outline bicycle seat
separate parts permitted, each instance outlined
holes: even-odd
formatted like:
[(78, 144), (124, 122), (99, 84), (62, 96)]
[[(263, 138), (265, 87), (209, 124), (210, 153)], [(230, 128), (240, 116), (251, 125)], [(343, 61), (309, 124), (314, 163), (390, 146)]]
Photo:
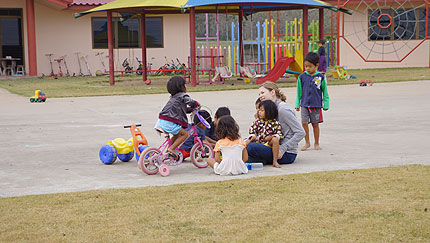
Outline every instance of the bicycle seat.
[(160, 127), (154, 127), (154, 129), (155, 129), (157, 133), (162, 134), (164, 134), (169, 135), (169, 133), (165, 131)]

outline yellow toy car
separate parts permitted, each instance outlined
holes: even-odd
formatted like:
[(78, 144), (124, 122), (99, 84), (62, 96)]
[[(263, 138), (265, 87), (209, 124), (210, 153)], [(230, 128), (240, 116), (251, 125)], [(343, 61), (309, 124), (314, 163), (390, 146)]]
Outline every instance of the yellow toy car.
[(36, 102), (44, 102), (46, 101), (46, 97), (45, 93), (40, 90), (36, 90), (34, 96), (30, 97), (30, 101), (31, 103)]

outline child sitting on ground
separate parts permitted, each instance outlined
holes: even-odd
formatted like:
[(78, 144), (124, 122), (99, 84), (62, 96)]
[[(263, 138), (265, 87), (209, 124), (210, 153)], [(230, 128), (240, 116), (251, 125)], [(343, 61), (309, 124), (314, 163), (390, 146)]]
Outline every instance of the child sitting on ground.
[[(194, 145), (194, 136), (190, 136), (180, 147), (179, 150), (183, 155), (183, 159), (190, 157), (190, 152), (192, 148)], [(197, 136), (199, 137), (202, 142), (204, 142), (208, 143), (208, 142), (205, 136), (205, 132), (206, 128), (200, 120), (196, 114), (194, 117), (194, 125), (196, 125)], [(213, 122), (212, 121), (212, 120), (209, 113), (205, 110), (199, 110), (198, 112), (201, 116), (204, 119), (209, 123)], [(192, 129), (192, 125), (190, 124), (189, 124), (187, 129), (186, 130), (187, 132)]]
[(190, 98), (188, 94), (186, 94), (186, 86), (185, 88), (186, 80), (182, 77), (178, 76), (174, 76), (168, 81), (167, 86), (167, 90), (171, 95), (169, 100), (162, 110), (159, 114), (159, 118), (156, 124), (155, 128), (160, 128), (165, 131), (173, 135), (171, 141), (171, 145), (167, 149), (167, 151), (171, 157), (178, 161), (179, 157), (175, 152), (175, 149), (187, 139), (188, 135), (187, 131), (185, 130), (188, 126), (188, 122), (187, 113), (191, 113), (193, 108), (197, 108), (200, 106), (198, 102)]
[(227, 115), (231, 115), (230, 109), (227, 107), (219, 107), (216, 112), (214, 116), (214, 121), (210, 123), (211, 128), (210, 129), (206, 129), (205, 132), (206, 138), (210, 144), (214, 147), (218, 139), (215, 133), (215, 128), (218, 120), (223, 116)]
[(258, 108), (259, 107), (257, 120), (254, 121), (249, 130), (250, 137), (247, 142), (248, 145), (251, 142), (255, 141), (262, 144), (268, 145), (272, 147), (273, 157), (273, 166), (277, 168), (282, 168), (277, 161), (279, 150), (279, 143), (283, 136), (282, 132), (282, 128), (280, 124), (276, 119), (278, 115), (277, 105), (272, 100), (265, 100), (258, 104)]
[[(233, 117), (228, 115), (221, 117), (218, 121), (215, 132), (219, 139), (216, 143), (214, 150), (215, 154), (215, 159), (209, 158), (207, 161), (208, 165), (213, 168), (215, 174), (224, 175), (237, 175), (241, 174), (248, 173), (247, 165), (243, 162), (248, 160), (248, 154), (246, 148), (245, 150), (246, 144), (240, 137), (239, 132), (239, 127)], [(222, 154), (222, 160), (221, 157), (221, 152)]]

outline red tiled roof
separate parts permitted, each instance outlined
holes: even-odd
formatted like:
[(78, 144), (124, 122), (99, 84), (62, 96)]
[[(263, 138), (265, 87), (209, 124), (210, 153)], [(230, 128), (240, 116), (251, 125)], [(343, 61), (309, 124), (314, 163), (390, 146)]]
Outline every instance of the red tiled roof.
[(72, 2), (71, 5), (102, 5), (113, 1), (115, 0), (73, 0), (73, 4)]

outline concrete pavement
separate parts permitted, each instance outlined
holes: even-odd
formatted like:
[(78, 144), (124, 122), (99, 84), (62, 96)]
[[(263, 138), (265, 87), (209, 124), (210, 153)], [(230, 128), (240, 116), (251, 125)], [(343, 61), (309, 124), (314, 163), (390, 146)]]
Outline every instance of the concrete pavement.
[[(264, 176), (332, 170), (367, 168), (409, 164), (430, 164), (429, 156), (430, 132), (430, 81), (417, 81), (380, 84), (370, 87), (359, 87), (359, 85), (329, 86), (330, 102), (330, 110), (323, 113), (325, 122), (321, 126), (321, 151), (312, 150), (300, 152), (295, 163), (291, 165), (285, 165), (279, 170), (266, 165), (263, 171), (250, 171), (248, 175), (233, 176), (219, 176), (214, 174), (210, 168), (198, 169), (188, 161), (179, 166), (172, 167), (169, 177), (162, 177), (158, 174), (149, 176), (138, 170), (135, 159), (128, 163), (118, 162), (108, 166), (101, 163), (98, 157), (100, 147), (116, 137), (130, 138), (130, 131), (121, 126), (133, 123), (143, 123), (142, 131), (152, 146), (159, 146), (163, 140), (152, 130), (158, 114), (168, 98), (169, 94), (129, 96), (69, 98), (48, 98), (46, 104), (30, 103), (27, 98), (14, 95), (0, 88), (0, 197), (117, 188), (169, 185), (173, 184), (236, 179)], [(257, 97), (257, 90), (190, 93), (191, 97), (208, 107), (214, 112), (218, 106), (228, 106), (240, 126), (242, 137), (246, 136), (255, 111), (254, 102)], [(287, 101), (292, 107), (295, 100), (295, 88), (282, 89), (287, 97)]]

